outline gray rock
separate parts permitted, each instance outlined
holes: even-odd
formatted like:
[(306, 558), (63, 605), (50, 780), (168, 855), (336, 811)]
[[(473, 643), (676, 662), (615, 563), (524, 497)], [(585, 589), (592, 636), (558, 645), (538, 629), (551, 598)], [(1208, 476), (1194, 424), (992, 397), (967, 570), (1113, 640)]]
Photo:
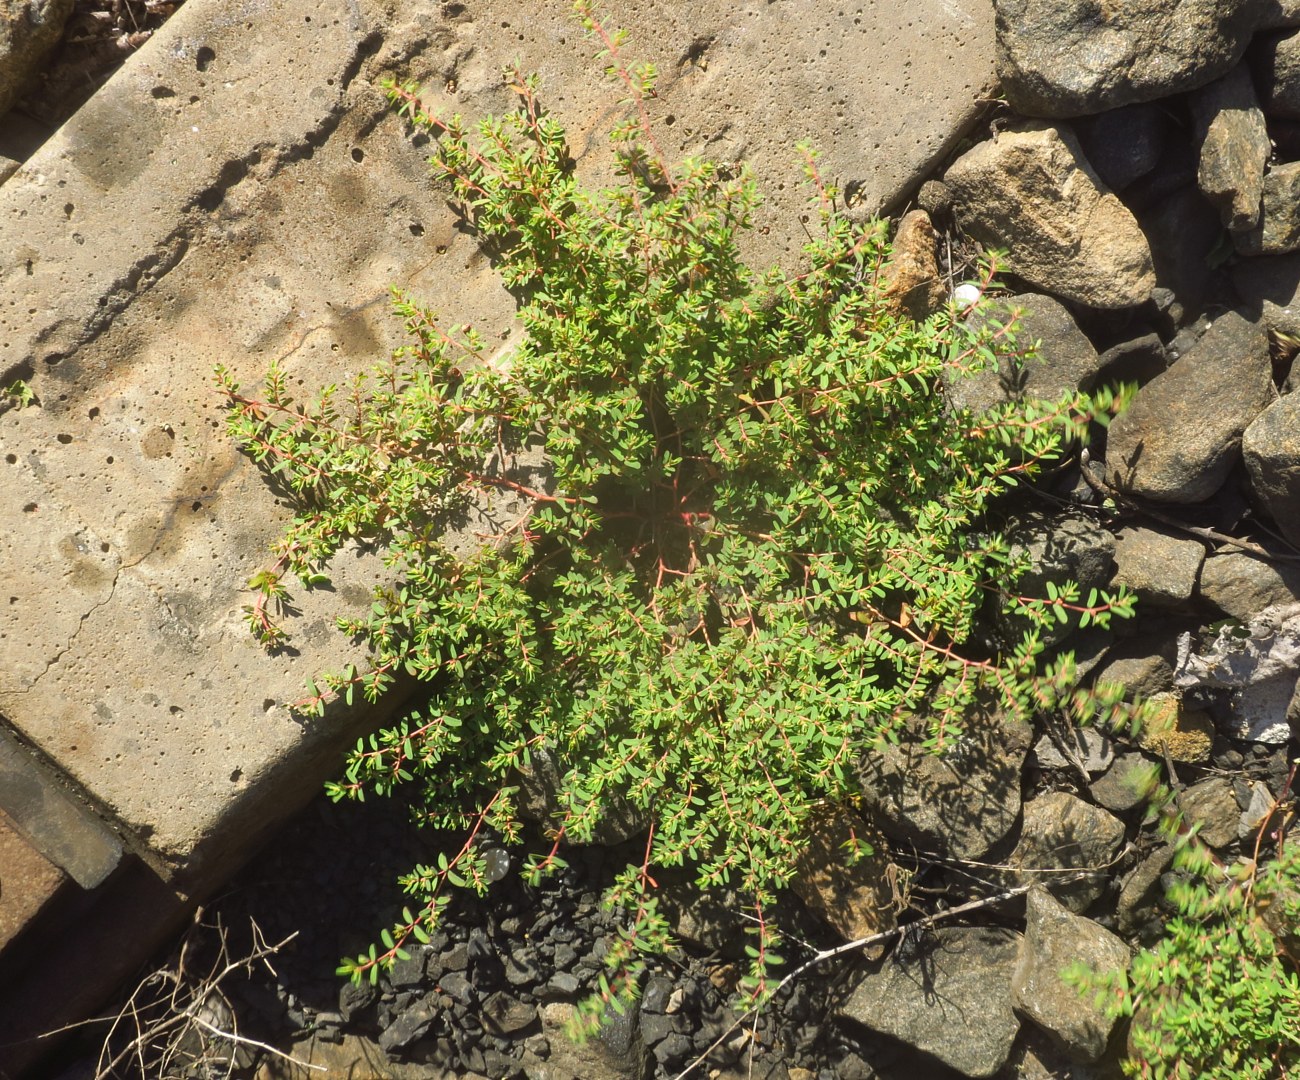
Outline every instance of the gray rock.
[(1011, 1007), (1011, 982), (1022, 936), (1004, 928), (940, 928), (921, 940), (919, 957), (905, 964), (890, 958), (874, 966), (841, 1008), (839, 1015), (930, 1054), (968, 1077), (991, 1077), (1006, 1063), (1020, 1025)]
[(486, 1029), (489, 1033), (501, 1036), (516, 1036), (536, 1022), (538, 1018), (538, 1011), (535, 1006), (522, 1002), (501, 991), (497, 991), (490, 995), (482, 1004), (480, 1016)]
[[(1069, 735), (1069, 748), (1074, 758), (1078, 760), (1090, 776), (1106, 772), (1114, 759), (1114, 746), (1108, 737), (1094, 728), (1075, 728)], [(1038, 765), (1043, 768), (1072, 768), (1073, 764), (1062, 752), (1050, 735), (1044, 734), (1034, 748), (1033, 753)]]
[[(1022, 515), (1008, 535), (1013, 559), (1028, 558), (1029, 568), (1015, 584), (1015, 592), (1020, 596), (1036, 598), (1046, 597), (1049, 585), (1071, 580), (1079, 585), (1082, 598), (1086, 599), (1091, 589), (1105, 587), (1111, 579), (1114, 569), (1115, 537), (1092, 519), (1076, 512), (1049, 515), (1033, 512)], [(1071, 634), (1077, 625), (1077, 618), (1071, 618), (1039, 630), (1041, 638), (1049, 644), (1059, 643)], [(1005, 608), (999, 617), (1007, 639), (1017, 638), (1029, 625), (1028, 619)]]
[(1068, 393), (1092, 388), (1102, 366), (1096, 350), (1065, 307), (1054, 299), (1038, 294), (1019, 294), (1005, 300), (1007, 308), (1022, 310), (1017, 337), (1024, 344), (1039, 343), (1033, 355), (1027, 358), (1016, 356), (1001, 358), (999, 365), (986, 367), (967, 378), (951, 383), (948, 398), (954, 407), (980, 412), (1009, 401), (1031, 399), (1056, 400)]
[(1038, 288), (1068, 300), (1096, 308), (1117, 309), (1138, 305), (1148, 298), (1155, 283), (1151, 252), (1131, 213), (1102, 183), (1086, 160), (1073, 133), (1065, 127), (1034, 122), (1007, 129), (964, 154), (948, 170), (945, 179), (960, 207), (960, 223), (979, 241), (1009, 249), (1008, 269)]
[(1240, 64), (1226, 75), (1191, 94), (1189, 100), (1200, 151), (1198, 182), (1201, 191), (1218, 208), (1224, 227), (1237, 231), (1253, 229), (1259, 221), (1265, 167), (1272, 151), (1264, 116), (1257, 102), (1249, 70)]
[(1232, 269), (1232, 283), (1245, 308), (1257, 316), (1269, 330), (1300, 337), (1300, 255), (1293, 254), (1275, 257), (1265, 257), (1240, 260)]
[(1159, 767), (1139, 753), (1132, 752), (1118, 756), (1108, 771), (1089, 785), (1089, 792), (1099, 805), (1116, 814), (1124, 814), (1142, 804), (1148, 794), (1151, 783)]
[[(1048, 889), (1072, 911), (1080, 913), (1104, 892), (1109, 878), (1108, 871), (1124, 840), (1124, 825), (1111, 814), (1066, 792), (1058, 791), (1042, 795), (1025, 806), (1021, 837), (1009, 860), (1018, 884), (1039, 884)], [(1090, 871), (1075, 880), (1066, 870)]]
[(1080, 963), (1099, 975), (1127, 970), (1131, 952), (1122, 940), (1090, 920), (1070, 912), (1044, 890), (1034, 888), (1026, 897), (1026, 931), (1012, 980), (1013, 1005), (1053, 1037), (1073, 1060), (1088, 1063), (1097, 1061), (1105, 1051), (1116, 1020), (1097, 1007), (1091, 996), (1063, 980), (1062, 973), (1072, 964)]
[(1245, 622), (1250, 620), (1266, 608), (1300, 602), (1300, 564), (1271, 563), (1244, 552), (1230, 551), (1207, 557), (1202, 570), (1199, 589), (1201, 597), (1225, 615)]
[(547, 984), (538, 991), (538, 998), (545, 1002), (568, 1002), (574, 1000), (578, 994), (581, 987), (579, 979), (573, 974), (569, 972), (558, 972), (551, 977)]
[(561, 1003), (551, 1003), (542, 1008), (543, 1036), (547, 1038), (550, 1052), (545, 1063), (529, 1064), (527, 1074), (530, 1080), (640, 1080), (653, 1072), (651, 1056), (636, 1032), (633, 1011), (607, 1027), (602, 1026), (595, 1037), (578, 1044), (566, 1034), (566, 1027), (575, 1012), (573, 1006)]
[(1068, 117), (1100, 112), (1132, 103), (1159, 99), (1204, 85), (1228, 71), (1243, 55), (1259, 18), (1257, 4), (1211, 0), (1158, 0), (1102, 7), (1086, 3), (1062, 3), (1057, 0), (996, 0), (997, 66), (1004, 93), (1014, 109), (1028, 116)]
[(1263, 328), (1232, 311), (1216, 320), (1203, 337), (1172, 366), (1141, 389), (1131, 407), (1111, 424), (1108, 439), (1107, 476), (1110, 485), (1159, 502), (1198, 502), (1210, 498), (1223, 483), (1239, 456), (1242, 433), (1273, 398), (1268, 340)]
[(1262, 107), (1269, 116), (1300, 120), (1300, 31), (1288, 30), (1282, 32), (1258, 35), (1250, 50), (1249, 57), (1254, 73)]
[(1251, 480), (1253, 492), (1273, 520), (1277, 528), (1291, 544), (1300, 546), (1300, 394), (1292, 393), (1278, 399), (1252, 422), (1243, 435), (1242, 452)]
[(1223, 233), (1219, 214), (1197, 187), (1192, 176), (1193, 183), (1176, 187), (1142, 211), (1140, 221), (1152, 253), (1158, 285), (1171, 291), (1176, 299), (1169, 316), (1177, 323), (1191, 318), (1200, 313), (1214, 294), (1216, 278), (1220, 276), (1210, 264), (1210, 255), (1222, 241)]
[(386, 1052), (398, 1051), (419, 1039), (428, 1032), (439, 1012), (435, 994), (428, 994), (398, 1014), (391, 1023), (385, 1026), (379, 1035), (378, 1040), (380, 1047)]
[(1185, 607), (1193, 596), (1201, 567), (1205, 557), (1205, 545), (1201, 542), (1163, 528), (1141, 527), (1126, 527), (1117, 534), (1114, 556), (1116, 567), (1113, 584), (1128, 586), (1145, 606), (1179, 609)]
[(1020, 772), (1033, 735), (1029, 725), (980, 711), (969, 719), (964, 735), (943, 754), (927, 753), (919, 747), (925, 725), (918, 718), (907, 721), (908, 736), (877, 751), (868, 751), (860, 766), (863, 804), (887, 835), (943, 851), (962, 859), (978, 859), (1010, 832), (1020, 811)]
[(1178, 804), (1185, 813), (1187, 824), (1200, 824), (1200, 837), (1212, 848), (1223, 848), (1237, 839), (1241, 813), (1231, 783), (1223, 777), (1210, 777), (1191, 786), (1178, 795)]
[[(1163, 343), (1157, 334), (1151, 333), (1112, 346), (1099, 356), (1101, 371), (1098, 381), (1110, 383), (1126, 382), (1143, 385), (1167, 369), (1169, 362)], [(1160, 278), (1160, 255), (1153, 247), (1153, 256), (1156, 261), (1158, 281)]]
[(0, 116), (8, 112), (24, 91), (28, 82), (40, 69), (47, 57), (60, 40), (65, 25), (74, 8), (74, 0), (0, 0)]
[(1145, 940), (1154, 935), (1158, 936), (1162, 929), (1159, 906), (1163, 893), (1160, 879), (1173, 863), (1173, 849), (1168, 845), (1163, 845), (1147, 856), (1123, 882), (1117, 904), (1117, 925), (1120, 932), (1126, 936), (1139, 935)]
[(1266, 608), (1246, 623), (1221, 627), (1215, 637), (1203, 645), (1204, 653), (1192, 653), (1189, 634), (1180, 655), (1174, 682), (1181, 687), (1231, 688), (1230, 714), (1225, 721), (1227, 732), (1240, 740), (1283, 744), (1290, 740), (1289, 706), (1300, 661), (1300, 603), (1285, 606)]
[(1158, 106), (1150, 104), (1135, 104), (1088, 117), (1076, 124), (1076, 131), (1086, 157), (1104, 183), (1113, 190), (1119, 191), (1154, 169), (1159, 161), (1167, 139), (1168, 123), (1165, 112)]
[(1274, 166), (1265, 177), (1262, 188), (1261, 217), (1260, 224), (1250, 231), (1234, 234), (1234, 243), (1241, 254), (1253, 256), (1286, 254), (1300, 249), (1300, 207), (1296, 204), (1300, 198), (1300, 161)]
[(1113, 682), (1125, 686), (1127, 699), (1139, 696), (1145, 697), (1171, 688), (1173, 679), (1172, 657), (1155, 654), (1142, 641), (1132, 645), (1126, 644), (1109, 656), (1106, 664), (1097, 673), (1097, 682)]

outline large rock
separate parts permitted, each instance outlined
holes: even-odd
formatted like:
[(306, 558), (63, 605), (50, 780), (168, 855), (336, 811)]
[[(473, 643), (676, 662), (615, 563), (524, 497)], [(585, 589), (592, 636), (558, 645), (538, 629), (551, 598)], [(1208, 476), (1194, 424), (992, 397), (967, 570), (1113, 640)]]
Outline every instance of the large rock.
[(997, 66), (1004, 93), (1014, 109), (1028, 116), (1063, 118), (1101, 112), (1131, 103), (1155, 100), (1202, 86), (1228, 71), (1243, 55), (1259, 19), (1258, 3), (1240, 0), (1145, 0), (1139, 3), (1101, 3), (1053, 0), (996, 0)]
[(66, 23), (73, 10), (75, 0), (0, 0), (0, 116), (6, 113), (21, 95), (28, 80), (36, 73), (59, 41)]
[[(1018, 883), (1038, 884), (1049, 890), (1073, 912), (1082, 912), (1105, 891), (1111, 866), (1124, 841), (1124, 824), (1107, 812), (1063, 791), (1055, 791), (1042, 795), (1025, 806), (1021, 837), (1009, 860)], [(1080, 870), (1077, 877), (1065, 871)]]
[[(808, 841), (799, 856), (796, 875), (791, 882), (791, 889), (847, 942), (892, 929), (896, 926), (899, 898), (889, 887), (889, 853), (885, 840), (878, 830), (847, 809), (831, 806), (813, 822)], [(850, 861), (845, 854), (854, 849), (859, 856)], [(867, 854), (859, 845), (870, 847)]]
[(1007, 269), (1044, 291), (1086, 306), (1107, 309), (1127, 308), (1146, 301), (1155, 283), (1151, 252), (1132, 214), (1101, 182), (1085, 158), (1073, 133), (1064, 127), (1034, 122), (1007, 129), (964, 154), (949, 169), (945, 178), (961, 208), (960, 221), (971, 234), (984, 243), (1009, 249)]
[(840, 1015), (930, 1054), (967, 1077), (991, 1077), (1005, 1064), (1020, 1025), (1011, 1007), (1011, 981), (1019, 950), (1020, 935), (1003, 928), (953, 928), (938, 929), (919, 940), (916, 957), (903, 962), (892, 957), (876, 964), (841, 1008)]
[(1061, 974), (1072, 965), (1080, 963), (1098, 975), (1127, 971), (1131, 952), (1121, 939), (1087, 918), (1073, 914), (1042, 889), (1033, 889), (1026, 896), (1026, 931), (1012, 981), (1014, 1007), (1050, 1034), (1074, 1061), (1095, 1062), (1104, 1053), (1117, 1018), (1098, 1008), (1092, 997), (1066, 981)]
[(1115, 487), (1160, 502), (1198, 502), (1209, 498), (1220, 488), (1239, 456), (1242, 433), (1272, 400), (1271, 365), (1267, 337), (1262, 327), (1233, 311), (1221, 317), (1174, 365), (1142, 388), (1132, 406), (1111, 425), (1108, 436), (1107, 479)]
[(863, 803), (888, 836), (967, 859), (978, 859), (1012, 830), (1020, 810), (1021, 769), (1033, 738), (1029, 725), (981, 711), (968, 719), (964, 735), (941, 755), (923, 750), (924, 725), (919, 719), (909, 721), (904, 739), (867, 752), (860, 766)]
[(1029, 399), (1057, 400), (1064, 395), (1092, 388), (1102, 365), (1097, 351), (1064, 306), (1052, 298), (1036, 294), (1017, 294), (1005, 300), (1007, 307), (1023, 312), (1016, 332), (1019, 342), (1038, 345), (1030, 357), (1002, 356), (999, 361), (949, 386), (949, 399), (954, 406), (979, 412), (1007, 402)]
[(1237, 231), (1253, 229), (1259, 221), (1265, 167), (1272, 149), (1264, 117), (1256, 99), (1249, 70), (1241, 64), (1225, 76), (1193, 93), (1189, 99), (1200, 149), (1198, 180), (1199, 188), (1219, 210), (1224, 227)]
[(1300, 546), (1300, 394), (1292, 393), (1280, 398), (1258, 416), (1243, 434), (1242, 450), (1254, 492), (1280, 531), (1292, 545)]

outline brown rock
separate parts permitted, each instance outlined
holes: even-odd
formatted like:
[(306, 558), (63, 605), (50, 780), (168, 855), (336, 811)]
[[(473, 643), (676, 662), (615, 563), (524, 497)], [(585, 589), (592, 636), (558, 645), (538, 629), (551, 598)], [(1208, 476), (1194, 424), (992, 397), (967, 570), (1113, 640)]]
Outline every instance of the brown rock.
[[(894, 928), (897, 924), (895, 896), (890, 887), (888, 849), (883, 835), (852, 812), (838, 807), (831, 807), (813, 825), (808, 843), (800, 855), (795, 878), (791, 882), (791, 888), (803, 901), (848, 942)], [(873, 850), (851, 863), (845, 853), (858, 843), (864, 843)]]
[(884, 272), (884, 294), (887, 307), (896, 314), (903, 313), (919, 323), (941, 307), (947, 296), (946, 284), (940, 274), (935, 251), (936, 235), (928, 214), (920, 209), (908, 212), (900, 221), (892, 246), (892, 256)]
[(1113, 309), (1130, 307), (1145, 302), (1156, 282), (1150, 249), (1132, 214), (1102, 183), (1086, 160), (1073, 133), (1067, 127), (1030, 122), (1007, 130), (962, 155), (948, 170), (945, 179), (960, 207), (959, 222), (977, 239), (992, 246), (1009, 248), (1008, 269), (1046, 292), (1091, 307)]
[(1150, 711), (1145, 725), (1138, 735), (1140, 745), (1158, 755), (1167, 752), (1175, 762), (1196, 763), (1207, 761), (1212, 748), (1215, 730), (1212, 719), (1204, 711), (1185, 708), (1178, 694), (1155, 694), (1149, 701)]

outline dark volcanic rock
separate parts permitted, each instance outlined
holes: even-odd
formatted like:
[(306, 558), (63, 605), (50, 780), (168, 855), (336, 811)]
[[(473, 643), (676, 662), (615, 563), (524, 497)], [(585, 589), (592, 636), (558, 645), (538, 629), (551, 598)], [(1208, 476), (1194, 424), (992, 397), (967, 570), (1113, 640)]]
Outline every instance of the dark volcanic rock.
[(1045, 0), (996, 0), (997, 66), (1003, 89), (1013, 108), (1026, 115), (1059, 118), (1092, 114), (1136, 102), (1151, 101), (1202, 86), (1228, 71), (1243, 55), (1259, 19), (1258, 4), (1217, 0), (1145, 0), (1139, 3), (1107, 4)]
[[(1072, 911), (1081, 912), (1105, 891), (1108, 877), (1107, 869), (1124, 842), (1124, 824), (1104, 810), (1064, 791), (1046, 793), (1026, 805), (1021, 838), (1009, 861), (1017, 870), (1017, 879), (1021, 884), (1036, 883), (1046, 888)], [(1072, 881), (1059, 870), (1075, 869), (1092, 872)]]
[(1272, 400), (1271, 364), (1265, 330), (1233, 311), (1218, 319), (1206, 334), (1181, 358), (1142, 389), (1130, 409), (1111, 425), (1108, 439), (1107, 478), (1111, 485), (1159, 502), (1200, 502), (1214, 495), (1239, 457), (1242, 433)]
[(1032, 740), (1032, 730), (1025, 724), (996, 716), (970, 717), (963, 738), (942, 755), (922, 750), (923, 723), (919, 720), (908, 721), (909, 734), (901, 742), (867, 754), (860, 768), (864, 804), (888, 835), (947, 852), (959, 858), (978, 859), (1005, 836), (1014, 825), (1020, 809), (1020, 772)]
[(1022, 936), (1005, 928), (940, 928), (922, 939), (914, 959), (902, 963), (892, 957), (876, 964), (841, 1009), (840, 1015), (927, 1052), (968, 1077), (990, 1077), (1006, 1063), (1020, 1024), (1011, 1008), (1010, 986)]
[(1043, 890), (1033, 889), (1026, 898), (1026, 932), (1011, 984), (1015, 1008), (1051, 1034), (1075, 1061), (1094, 1062), (1103, 1055), (1116, 1020), (1061, 977), (1063, 971), (1079, 961), (1098, 974), (1126, 971), (1131, 951), (1118, 937), (1086, 918), (1071, 913)]
[(1300, 546), (1300, 394), (1292, 393), (1279, 399), (1261, 413), (1246, 430), (1243, 439), (1243, 454), (1254, 492), (1280, 531), (1291, 544)]
[(1040, 343), (1034, 355), (1026, 359), (1016, 356), (1002, 358), (999, 366), (991, 366), (949, 386), (949, 399), (954, 406), (979, 412), (1013, 400), (1034, 399), (1055, 400), (1068, 393), (1092, 388), (1102, 366), (1096, 350), (1065, 307), (1054, 299), (1037, 294), (1017, 294), (1005, 300), (1008, 307), (1022, 310), (1017, 340)]
[(1290, 253), (1300, 248), (1300, 162), (1277, 165), (1265, 176), (1262, 189), (1261, 218), (1259, 225), (1252, 230), (1233, 235), (1238, 251), (1246, 255), (1273, 255)]
[(1300, 120), (1300, 31), (1288, 30), (1281, 33), (1260, 34), (1250, 49), (1249, 58), (1255, 74), (1256, 84), (1263, 109), (1269, 116)]
[(1120, 191), (1155, 168), (1163, 153), (1169, 125), (1164, 111), (1154, 104), (1136, 104), (1082, 119), (1076, 126), (1076, 132), (1088, 160), (1104, 183), (1113, 190)]

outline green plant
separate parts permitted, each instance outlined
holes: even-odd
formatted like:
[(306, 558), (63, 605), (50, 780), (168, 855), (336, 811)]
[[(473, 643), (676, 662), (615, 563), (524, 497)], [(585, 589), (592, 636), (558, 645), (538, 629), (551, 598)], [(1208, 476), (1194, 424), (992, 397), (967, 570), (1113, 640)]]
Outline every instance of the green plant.
[[(291, 399), (284, 370), (271, 370), (263, 398), (249, 397), (223, 372), (232, 436), (295, 491), (300, 504), (271, 568), (256, 576), (249, 624), (271, 646), (284, 640), (275, 616), (290, 572), (309, 584), (347, 542), (383, 544), (394, 578), (364, 615), (340, 624), (370, 644), (372, 665), (322, 677), (303, 708), (320, 711), (332, 696), (377, 698), (402, 673), (428, 683), (428, 705), (358, 743), (331, 795), (340, 800), (406, 788), (423, 821), (466, 830), (464, 848), (403, 879), (417, 906), (341, 972), (374, 980), (412, 938), (425, 941), (451, 885), (486, 890), (490, 875), (478, 842), (487, 832), (518, 841), (520, 780), (543, 755), (560, 777), (547, 852), (531, 857), (532, 874), (558, 866), (561, 840), (586, 842), (613, 806), (630, 807), (646, 827), (645, 859), (625, 871), (608, 899), (630, 913), (588, 1014), (619, 1007), (635, 990), (640, 954), (669, 940), (655, 894), (655, 867), (689, 864), (701, 885), (733, 884), (749, 897), (757, 917), (748, 990), (762, 996), (776, 955), (764, 908), (790, 877), (799, 843), (820, 803), (855, 799), (858, 756), (913, 714), (929, 718), (929, 746), (938, 752), (959, 734), (963, 712), (979, 697), (1019, 715), (1064, 705), (1084, 716), (1098, 701), (1074, 690), (1069, 660), (1040, 669), (1039, 627), (1058, 620), (1104, 621), (1131, 601), (1059, 583), (1047, 598), (1016, 595), (1017, 567), (986, 516), (994, 499), (1052, 459), (1118, 404), (1110, 394), (1004, 407), (976, 417), (945, 405), (944, 386), (1014, 350), (1012, 323), (946, 309), (919, 325), (894, 311), (880, 279), (888, 254), (885, 225), (855, 226), (835, 213), (836, 194), (805, 155), (820, 230), (802, 274), (751, 271), (737, 249), (756, 199), (752, 178), (694, 160), (670, 167), (656, 146), (649, 118), (654, 70), (622, 63), (621, 40), (578, 5), (629, 97), (631, 119), (613, 133), (619, 188), (593, 193), (579, 184), (561, 126), (542, 109), (535, 80), (510, 73), (519, 111), (481, 122), (475, 140), (460, 120), (430, 116), (411, 85), (388, 88), (402, 115), (437, 140), (432, 160), (517, 298), (523, 333), (512, 353), (491, 358), (473, 329), (449, 330), (408, 296), (395, 296), (411, 342), (370, 374), (305, 406)], [(999, 652), (977, 644), (978, 615), (991, 602), (1021, 612), (1028, 629)], [(494, 522), (469, 550), (447, 537), (471, 518)]]
[(1112, 1016), (1130, 1017), (1129, 1055), (1123, 1066), (1126, 1075), (1152, 1080), (1274, 1080), (1300, 1065), (1300, 852), (1283, 842), (1274, 858), (1262, 860), (1260, 850), (1267, 828), (1283, 820), (1277, 805), (1261, 827), (1253, 858), (1236, 864), (1223, 864), (1184, 822), (1168, 789), (1161, 789), (1154, 798), (1164, 805), (1160, 829), (1175, 848), (1175, 868), (1181, 874), (1166, 892), (1174, 912), (1159, 943), (1135, 956), (1129, 971), (1100, 976), (1078, 969), (1067, 974), (1079, 987), (1093, 991)]

